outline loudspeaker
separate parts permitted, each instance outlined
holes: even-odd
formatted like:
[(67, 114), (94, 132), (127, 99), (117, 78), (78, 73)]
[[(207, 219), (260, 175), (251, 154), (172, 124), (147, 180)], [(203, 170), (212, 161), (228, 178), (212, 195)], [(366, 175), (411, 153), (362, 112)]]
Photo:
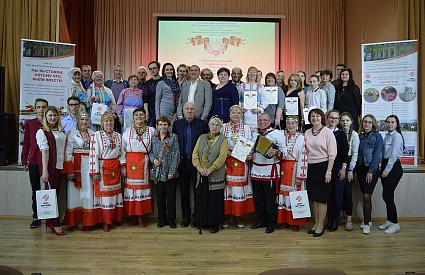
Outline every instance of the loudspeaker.
[(14, 114), (0, 113), (0, 166), (5, 166), (17, 162), (18, 146), (18, 135), (16, 127), (16, 118)]
[(0, 67), (0, 113), (4, 113), (5, 107), (5, 67), (1, 66)]

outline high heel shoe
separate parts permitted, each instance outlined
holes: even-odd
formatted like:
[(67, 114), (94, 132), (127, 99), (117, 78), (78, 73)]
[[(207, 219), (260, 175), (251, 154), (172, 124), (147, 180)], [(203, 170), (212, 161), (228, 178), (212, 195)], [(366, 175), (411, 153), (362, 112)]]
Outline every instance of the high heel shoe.
[[(60, 227), (55, 227), (48, 225), (46, 225), (46, 234), (47, 232), (47, 228), (49, 228), (51, 230), (52, 234), (58, 235), (58, 236), (62, 235), (66, 235), (67, 234), (63, 231), (62, 230)], [(60, 228), (61, 230), (62, 231), (57, 231), (59, 230), (55, 228)]]
[(104, 223), (103, 226), (102, 230), (105, 232), (109, 232), (110, 230), (109, 226), (107, 225), (109, 224)]
[(323, 235), (324, 234), (324, 230), (326, 229), (323, 229), (320, 233), (316, 233), (316, 232), (313, 233), (313, 237), (319, 237)]

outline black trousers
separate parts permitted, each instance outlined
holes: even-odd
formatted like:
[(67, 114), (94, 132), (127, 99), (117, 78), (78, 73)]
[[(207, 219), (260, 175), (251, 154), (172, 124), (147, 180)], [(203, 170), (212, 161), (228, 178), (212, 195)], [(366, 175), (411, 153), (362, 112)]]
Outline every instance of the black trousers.
[(39, 172), (39, 167), (38, 165), (29, 163), (29, 174), (30, 182), (32, 190), (32, 202), (33, 218), (37, 219), (37, 214), (36, 195), (36, 191), (40, 190), (40, 184), (41, 176)]
[(157, 203), (158, 213), (158, 218), (160, 222), (175, 223), (176, 215), (176, 187), (177, 179), (171, 179), (164, 182), (159, 180), (156, 185), (154, 184), (156, 188)]
[(276, 192), (276, 185), (275, 181), (264, 181), (252, 180), (252, 184), (254, 205), (258, 220), (259, 223), (270, 228), (274, 228), (277, 222), (278, 204), (276, 200), (277, 195)]
[[(403, 170), (400, 161), (396, 161), (393, 166), (387, 177), (383, 178), (381, 176), (381, 181), (383, 189), (382, 196), (386, 204), (387, 218), (390, 222), (394, 223), (398, 223), (396, 206), (394, 200), (394, 193), (397, 186), (400, 180), (403, 175)], [(383, 159), (381, 167), (385, 168), (388, 162), (388, 159)]]
[[(179, 169), (179, 178), (181, 198), (181, 202), (182, 216), (184, 220), (191, 220), (190, 192), (191, 188), (191, 182), (192, 184), (192, 188), (194, 188), (196, 184), (197, 177), (197, 173), (196, 168), (192, 165), (192, 160), (185, 156), (181, 159)], [(195, 191), (194, 196), (195, 198)], [(196, 202), (196, 198), (195, 199)]]

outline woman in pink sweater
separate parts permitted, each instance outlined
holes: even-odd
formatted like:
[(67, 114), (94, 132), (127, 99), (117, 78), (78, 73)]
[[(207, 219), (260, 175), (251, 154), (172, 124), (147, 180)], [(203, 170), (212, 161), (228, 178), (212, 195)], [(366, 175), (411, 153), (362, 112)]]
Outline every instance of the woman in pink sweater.
[(336, 141), (333, 132), (329, 128), (325, 127), (325, 116), (322, 110), (318, 109), (314, 109), (309, 112), (308, 119), (313, 127), (305, 132), (305, 144), (308, 156), (307, 187), (308, 197), (311, 202), (315, 221), (314, 227), (307, 232), (315, 237), (320, 237), (324, 231), (324, 222), (327, 212), (327, 204), (331, 197), (332, 188), (331, 187), (331, 173), (337, 150)]

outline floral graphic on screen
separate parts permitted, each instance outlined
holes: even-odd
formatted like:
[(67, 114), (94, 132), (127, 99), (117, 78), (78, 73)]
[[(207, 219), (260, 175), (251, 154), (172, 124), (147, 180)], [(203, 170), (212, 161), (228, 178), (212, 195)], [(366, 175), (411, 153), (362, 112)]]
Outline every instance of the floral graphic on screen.
[(227, 49), (229, 45), (238, 47), (240, 45), (244, 45), (243, 41), (245, 40), (234, 36), (230, 36), (230, 38), (223, 37), (221, 41), (217, 39), (216, 39), (212, 41), (211, 42), (209, 37), (202, 38), (202, 35), (198, 35), (196, 36), (191, 38), (187, 38), (188, 41), (187, 44), (192, 44), (193, 46), (204, 45), (204, 49), (206, 50), (208, 54), (214, 55), (216, 57), (219, 55), (223, 55)]

